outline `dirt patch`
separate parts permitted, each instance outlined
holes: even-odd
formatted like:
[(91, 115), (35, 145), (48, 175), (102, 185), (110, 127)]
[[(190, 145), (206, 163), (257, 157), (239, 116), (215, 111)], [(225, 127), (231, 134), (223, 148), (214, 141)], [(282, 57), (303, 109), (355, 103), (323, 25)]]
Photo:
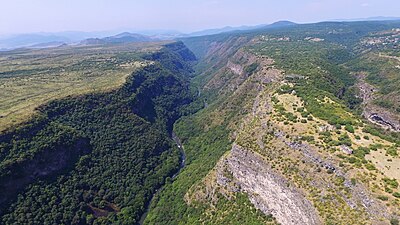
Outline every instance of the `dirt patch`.
[(371, 160), (377, 168), (387, 176), (391, 178), (396, 178), (394, 179), (400, 180), (400, 158), (394, 158), (390, 156), (386, 155), (384, 150), (379, 150), (377, 151), (373, 151), (368, 155), (366, 157), (367, 160)]
[(103, 209), (94, 206), (90, 204), (87, 206), (86, 211), (91, 214), (92, 214), (97, 218), (101, 217), (105, 217), (109, 215), (110, 213), (115, 212), (119, 212), (120, 210), (116, 205), (111, 203), (107, 202), (104, 208), (101, 208)]

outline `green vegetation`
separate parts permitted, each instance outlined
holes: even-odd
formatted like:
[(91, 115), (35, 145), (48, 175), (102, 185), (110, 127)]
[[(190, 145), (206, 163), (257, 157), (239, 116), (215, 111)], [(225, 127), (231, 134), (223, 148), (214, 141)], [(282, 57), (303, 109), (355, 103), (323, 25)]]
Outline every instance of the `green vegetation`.
[(391, 156), (394, 157), (398, 156), (397, 148), (396, 146), (392, 146), (386, 149), (386, 153)]
[[(363, 132), (368, 133), (381, 138), (388, 141), (393, 143), (400, 144), (400, 133), (393, 132), (387, 131), (381, 128), (377, 127), (373, 127), (369, 125), (367, 126), (365, 126), (362, 130)], [(369, 140), (369, 138), (368, 136), (364, 136), (364, 139)]]
[[(222, 155), (230, 149), (231, 143), (228, 136), (230, 131), (227, 128), (229, 122), (234, 120), (232, 116), (236, 116), (235, 111), (241, 107), (237, 105), (234, 110), (224, 117), (224, 123), (212, 125), (213, 121), (210, 115), (221, 110), (216, 106), (219, 104), (214, 104), (209, 107), (197, 113), (193, 116), (183, 117), (175, 126), (175, 131), (182, 141), (185, 147), (186, 159), (186, 167), (178, 176), (174, 182), (166, 185), (160, 195), (154, 201), (149, 214), (146, 219), (146, 224), (175, 224), (179, 223), (186, 224), (196, 223), (202, 219), (208, 206), (201, 203), (189, 206), (185, 200), (184, 196), (188, 192), (189, 188), (201, 181), (215, 165)], [(247, 208), (239, 202), (231, 202), (221, 198), (218, 204), (219, 209), (216, 213), (227, 212), (223, 209), (229, 209), (229, 216), (218, 222), (219, 216), (215, 215), (207, 219), (208, 223), (217, 224), (226, 224), (227, 221), (233, 221), (236, 216), (249, 221), (256, 219), (247, 213), (253, 214), (254, 211)], [(238, 196), (237, 201), (246, 201), (243, 197)], [(223, 114), (217, 114), (217, 118), (225, 116)], [(260, 217), (257, 221), (265, 217)], [(227, 207), (232, 206), (233, 208)]]
[[(218, 198), (217, 208), (211, 207), (208, 203), (196, 202), (189, 204), (187, 201), (187, 193), (191, 187), (199, 184), (202, 180), (215, 166), (218, 161), (226, 152), (230, 150), (232, 144), (230, 134), (237, 121), (245, 114), (246, 106), (247, 102), (255, 97), (255, 89), (247, 88), (239, 92), (233, 94), (231, 90), (227, 91), (225, 86), (202, 92), (200, 99), (199, 99), (191, 105), (199, 105), (198, 102), (208, 101), (208, 106), (194, 114), (181, 118), (175, 125), (174, 130), (181, 139), (183, 143), (186, 154), (186, 166), (173, 182), (167, 184), (153, 202), (151, 209), (144, 224), (197, 224), (203, 221), (207, 224), (254, 224), (275, 223), (271, 217), (263, 215), (253, 207), (247, 198), (241, 194), (236, 195), (234, 199), (229, 200), (220, 195)], [(194, 78), (193, 85), (205, 85), (211, 72), (207, 72)], [(225, 93), (217, 95), (218, 91)], [(209, 214), (210, 209), (214, 212)]]
[(348, 124), (345, 125), (345, 130), (351, 133), (354, 133), (354, 129), (352, 125)]
[(365, 147), (359, 147), (355, 150), (354, 150), (353, 154), (358, 158), (363, 159), (366, 157), (364, 156), (370, 153), (370, 149)]
[(251, 64), (244, 69), (247, 74), (251, 74), (255, 72), (257, 69), (259, 65), (257, 64), (259, 63), (253, 63)]
[(369, 52), (358, 59), (350, 62), (349, 64), (354, 70), (363, 71), (366, 75), (366, 81), (374, 85), (380, 89), (376, 98), (372, 103), (377, 106), (382, 107), (389, 110), (394, 113), (400, 112), (400, 104), (398, 103), (399, 97), (399, 92), (398, 87), (400, 84), (400, 80), (398, 76), (399, 69), (395, 66), (399, 66), (400, 58), (392, 57), (399, 51), (395, 49), (390, 49), (383, 51), (380, 49), (375, 49)]
[(184, 144), (187, 160), (187, 165), (173, 183), (165, 185), (161, 196), (155, 200), (152, 209), (146, 219), (146, 223), (151, 224), (177, 224), (178, 221), (184, 224), (197, 219), (201, 217), (202, 210), (190, 207), (185, 203), (184, 196), (191, 186), (198, 182), (214, 167), (216, 163), (225, 152), (229, 150), (230, 143), (228, 140), (226, 128), (222, 126), (218, 126), (205, 132), (201, 132), (202, 122), (200, 118), (190, 119), (184, 119), (176, 125), (176, 133), (181, 137)]
[(384, 178), (383, 180), (385, 184), (392, 188), (398, 188), (399, 185), (396, 179), (394, 179)]
[[(249, 200), (247, 195), (241, 193), (237, 193), (235, 198), (231, 200), (221, 197), (216, 205), (215, 211), (213, 212), (211, 217), (202, 218), (201, 220), (206, 224), (226, 224), (239, 225), (246, 224), (250, 225), (267, 224), (277, 224), (274, 218), (270, 215), (266, 215), (260, 211), (254, 208)], [(195, 223), (199, 221), (193, 220), (188, 223)]]
[(160, 44), (150, 44), (141, 44), (117, 45), (73, 47), (65, 47), (36, 50), (24, 49), (7, 52), (0, 52), (0, 87), (2, 91), (0, 93), (0, 132), (12, 126), (27, 120), (34, 114), (34, 109), (39, 106), (52, 100), (70, 96), (76, 96), (82, 94), (109, 91), (117, 88), (121, 86), (129, 75), (135, 70), (144, 66), (148, 63), (140, 57), (145, 52), (153, 52), (161, 48)]
[[(193, 189), (204, 184), (213, 174), (216, 163), (230, 150), (233, 142), (264, 157), (273, 170), (287, 181), (288, 188), (295, 185), (314, 206), (324, 223), (329, 224), (369, 223), (372, 215), (366, 211), (354, 209), (347, 202), (361, 203), (358, 195), (351, 196), (351, 188), (356, 185), (358, 189), (374, 187), (379, 206), (375, 209), (391, 210), (398, 206), (398, 180), (387, 178), (377, 161), (378, 157), (369, 158), (368, 154), (386, 152), (392, 161), (398, 158), (399, 134), (364, 124), (361, 118), (362, 106), (357, 89), (358, 73), (367, 72), (365, 80), (379, 87), (388, 86), (388, 90), (381, 90), (373, 104), (394, 111), (398, 109), (397, 101), (381, 97), (399, 94), (389, 82), (398, 83), (392, 69), (395, 58), (378, 56), (382, 50), (389, 56), (400, 55), (383, 47), (367, 47), (363, 39), (380, 36), (376, 32), (399, 26), (399, 22), (327, 23), (302, 25), (240, 33), (191, 38), (183, 40), (203, 60), (192, 69), (195, 56), (180, 42), (165, 45), (123, 46), (116, 45), (99, 48), (84, 47), (37, 51), (20, 50), (12, 52), (14, 59), (7, 61), (10, 53), (0, 53), (0, 79), (7, 81), (5, 88), (17, 91), (18, 99), (13, 103), (11, 95), (0, 96), (6, 102), (0, 123), (27, 121), (22, 125), (15, 126), (0, 136), (0, 224), (137, 224), (155, 192), (145, 224), (276, 224), (275, 219), (256, 210), (246, 194), (239, 191), (227, 194), (218, 186), (209, 197), (191, 195)], [(170, 138), (172, 130), (181, 138), (186, 156), (185, 166), (176, 177), (181, 158), (180, 152)], [(225, 66), (229, 61), (244, 65), (244, 74), (238, 75)], [(279, 94), (301, 99), (303, 105), (291, 101), (289, 111), (286, 102), (280, 102)], [(22, 110), (21, 116), (10, 119), (7, 111)], [(27, 120), (31, 107), (40, 106), (32, 119)], [(54, 54), (59, 65), (52, 65), (48, 59), (50, 53)], [(337, 153), (343, 147), (351, 148), (352, 154)], [(24, 98), (34, 103), (27, 108), (21, 103)], [(72, 53), (77, 54), (78, 64), (69, 60)], [(249, 62), (246, 56), (251, 53), (258, 59)], [(18, 69), (12, 66), (13, 62), (26, 64)], [(57, 83), (67, 84), (71, 89), (55, 85)], [(282, 77), (273, 67), (284, 70)], [(273, 58), (273, 65), (265, 58)], [(29, 87), (24, 94), (21, 87)], [(391, 194), (379, 195), (384, 191)], [(147, 63), (135, 65), (138, 61)], [(269, 99), (274, 103), (272, 109)]]
[(377, 197), (379, 199), (383, 201), (388, 201), (389, 198), (387, 196), (381, 195)]
[(398, 192), (394, 192), (393, 195), (394, 197), (399, 198), (400, 198), (400, 193)]
[(302, 78), (291, 80), (295, 85), (293, 89), (288, 86), (283, 86), (279, 91), (288, 93), (295, 89), (297, 95), (301, 97), (305, 104), (307, 111), (315, 116), (328, 121), (331, 124), (350, 125), (354, 123), (354, 119), (349, 115), (348, 110), (339, 104), (333, 102), (326, 99), (327, 97), (339, 103), (344, 102), (351, 109), (356, 109), (361, 101), (354, 96), (354, 90), (350, 87), (355, 84), (355, 79), (349, 72), (345, 66), (338, 64), (347, 61), (351, 54), (347, 52), (344, 47), (334, 43), (318, 43), (297, 39), (300, 37), (294, 36), (292, 41), (265, 41), (250, 47), (250, 51), (273, 58), (278, 66), (286, 71), (287, 74), (293, 74)]
[(390, 220), (390, 224), (393, 225), (399, 225), (399, 220), (395, 218), (391, 218)]
[[(177, 172), (180, 157), (179, 152), (168, 136), (174, 122), (180, 115), (183, 107), (193, 99), (188, 87), (189, 64), (193, 58), (181, 43), (173, 43), (167, 45), (155, 55), (151, 54), (144, 57), (150, 57), (156, 62), (133, 73), (122, 87), (109, 93), (97, 93), (52, 101), (41, 107), (37, 118), (1, 136), (1, 178), (1, 199), (8, 198), (7, 203), (15, 198), (7, 191), (7, 182), (13, 178), (6, 179), (8, 174), (13, 175), (29, 176), (29, 170), (44, 169), (48, 171), (47, 175), (37, 177), (39, 181), (29, 180), (25, 183), (11, 183), (14, 188), (19, 186), (18, 191), (26, 188), (11, 205), (2, 202), (2, 224), (48, 224), (52, 223), (63, 224), (133, 224), (138, 222), (146, 204), (154, 192), (164, 184), (166, 178)], [(66, 153), (71, 152), (69, 167), (57, 161), (62, 155), (49, 153), (60, 148)], [(70, 150), (72, 145), (83, 145), (83, 151), (75, 153)], [(41, 164), (53, 164), (59, 167), (57, 172)], [(78, 142), (82, 139), (91, 142), (84, 145)], [(43, 152), (47, 152), (45, 159), (41, 158)]]
[[(356, 133), (360, 125), (361, 99), (357, 98), (358, 94), (355, 87), (357, 79), (352, 72), (359, 71), (347, 64), (359, 58), (359, 53), (356, 48), (361, 38), (376, 30), (387, 29), (397, 25), (373, 23), (369, 24), (322, 23), (317, 24), (287, 28), (269, 30), (233, 35), (226, 34), (195, 38), (191, 38), (184, 40), (198, 56), (206, 58), (197, 68), (202, 71), (194, 81), (199, 88), (206, 92), (202, 92), (203, 98), (207, 100), (210, 106), (191, 116), (185, 117), (176, 124), (175, 129), (184, 140), (185, 151), (188, 155), (188, 165), (172, 183), (167, 184), (154, 203), (145, 223), (150, 224), (185, 224), (189, 223), (224, 224), (222, 215), (233, 218), (229, 209), (218, 206), (221, 201), (231, 209), (236, 207), (234, 198), (228, 201), (223, 197), (218, 196), (218, 204), (212, 207), (207, 204), (196, 202), (190, 202), (187, 195), (189, 188), (199, 184), (203, 178), (230, 146), (229, 133), (239, 122), (226, 115), (226, 111), (238, 114), (245, 114), (244, 110), (234, 110), (239, 104), (231, 102), (233, 98), (228, 97), (232, 92), (223, 89), (230, 85), (223, 86), (236, 78), (233, 74), (226, 75), (218, 69), (224, 66), (227, 59), (231, 59), (232, 53), (218, 52), (220, 48), (225, 50), (240, 47), (238, 43), (240, 38), (257, 40), (243, 48), (256, 55), (274, 59), (276, 67), (285, 70), (285, 80), (291, 85), (284, 84), (275, 91), (279, 94), (294, 93), (304, 101), (304, 108), (296, 106), (295, 110), (301, 114), (300, 118), (294, 113), (286, 111), (284, 107), (279, 101), (277, 97), (272, 96), (271, 100), (274, 104), (274, 108), (278, 113), (279, 121), (286, 125), (290, 125), (298, 122), (306, 124), (316, 118), (324, 120), (338, 129), (338, 139), (332, 137), (332, 133), (321, 134), (325, 142), (333, 146), (345, 145), (353, 146), (351, 136)], [(376, 167), (364, 158), (373, 149), (371, 148), (356, 148), (352, 157), (343, 156), (346, 160), (359, 168), (364, 168), (369, 172), (377, 171)], [(255, 64), (245, 67), (245, 72), (249, 74), (263, 68), (257, 68)], [(318, 141), (311, 135), (302, 135), (302, 140), (314, 143)], [(347, 210), (340, 211), (336, 205), (331, 208), (337, 215), (348, 214)], [(240, 87), (234, 97), (243, 96), (243, 92), (253, 90)], [(328, 218), (328, 222), (336, 223), (338, 218)], [(306, 37), (314, 37), (323, 41), (312, 41)], [(241, 104), (246, 104), (245, 99), (235, 100)], [(207, 50), (212, 48), (213, 55), (207, 55)], [(327, 213), (326, 205), (319, 210)], [(379, 131), (371, 135), (386, 135)], [(246, 103), (253, 105), (254, 99)], [(343, 181), (338, 183), (338, 187), (342, 187)], [(361, 140), (361, 136), (357, 135), (356, 140)], [(366, 141), (370, 136), (363, 135)], [(249, 144), (248, 148), (257, 148)], [(396, 140), (394, 135), (390, 140)], [(294, 166), (293, 170), (299, 169)], [(332, 170), (328, 171), (333, 174)]]

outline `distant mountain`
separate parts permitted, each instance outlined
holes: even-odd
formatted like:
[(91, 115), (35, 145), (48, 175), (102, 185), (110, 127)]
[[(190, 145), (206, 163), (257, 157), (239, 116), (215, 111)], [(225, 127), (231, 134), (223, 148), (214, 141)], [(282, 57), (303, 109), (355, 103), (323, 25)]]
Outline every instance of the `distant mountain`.
[(105, 40), (98, 38), (89, 38), (87, 39), (86, 39), (80, 42), (81, 45), (96, 45), (105, 44), (106, 42)]
[(285, 27), (290, 26), (297, 25), (296, 23), (289, 21), (278, 21), (276, 22), (265, 26), (264, 28), (272, 28)]
[(0, 49), (3, 51), (24, 47), (36, 47), (36, 45), (49, 45), (49, 47), (53, 47), (52, 44), (59, 43), (65, 43), (67, 44), (76, 43), (89, 38), (103, 38), (117, 33), (113, 31), (87, 32), (74, 31), (67, 31), (63, 32), (48, 33), (44, 32), (25, 34), (18, 34), (14, 35), (0, 36)]
[(235, 27), (227, 26), (222, 28), (208, 29), (191, 33), (187, 34), (187, 36), (199, 36), (212, 35), (222, 33), (235, 31), (239, 31), (250, 30), (260, 28), (266, 26), (264, 23), (263, 25), (247, 26), (243, 26)]
[(252, 26), (245, 26), (233, 27), (229, 26), (221, 28), (203, 30), (203, 31), (194, 32), (186, 35), (192, 37), (197, 36), (201, 36), (218, 34), (223, 33), (238, 31), (246, 31), (258, 29), (271, 28), (284, 27), (294, 25), (296, 25), (296, 23), (289, 21), (280, 21), (270, 24), (264, 24)]
[(364, 21), (387, 21), (396, 20), (400, 20), (400, 17), (389, 17), (380, 16), (376, 17), (361, 18), (347, 19), (336, 19), (331, 21), (340, 22), (347, 22)]
[(124, 32), (125, 33), (121, 33), (114, 36), (103, 38), (103, 40), (107, 43), (121, 43), (138, 42), (144, 42), (153, 41), (153, 39), (147, 36), (139, 34), (134, 33)]
[(22, 34), (20, 35), (16, 35), (1, 39), (0, 40), (0, 48), (9, 49), (23, 47), (27, 47), (38, 44), (45, 43), (57, 42), (68, 43), (72, 41), (69, 38), (61, 36), (54, 35), (40, 34)]
[(36, 44), (34, 45), (28, 46), (28, 48), (38, 48), (38, 49), (42, 48), (46, 48), (57, 47), (62, 46), (67, 44), (65, 42), (61, 42), (55, 41), (53, 42), (49, 42)]
[[(114, 34), (122, 32), (123, 31), (100, 31), (92, 32), (72, 31), (65, 31), (63, 32), (58, 32), (53, 34), (55, 35), (65, 37), (69, 39), (73, 42), (77, 42), (88, 38), (102, 38), (114, 35)], [(48, 33), (51, 34), (53, 33)]]
[[(51, 33), (38, 33), (14, 35), (5, 37), (0, 37), (0, 49), (3, 51), (23, 47), (38, 47), (40, 48), (57, 46), (58, 43), (72, 44), (77, 43), (84, 45), (97, 45), (109, 43), (150, 42), (148, 41), (165, 40), (170, 40), (187, 37), (191, 37), (211, 35), (223, 33), (249, 31), (259, 29), (269, 29), (296, 25), (296, 23), (289, 21), (279, 21), (271, 24), (265, 24), (250, 26), (238, 26), (236, 27), (228, 26), (220, 28), (208, 29), (185, 34), (174, 30), (140, 30), (124, 29), (130, 32), (125, 32), (114, 35), (116, 33), (123, 31), (120, 29), (111, 31), (88, 32), (74, 31), (70, 31)], [(336, 22), (367, 21), (379, 21), (400, 20), (400, 17), (381, 17), (360, 18), (352, 19), (344, 19), (330, 20)]]
[(92, 38), (86, 39), (80, 42), (80, 44), (87, 45), (110, 44), (111, 43), (115, 44), (119, 43), (123, 43), (144, 42), (148, 42), (158, 40), (145, 35), (143, 35), (134, 33), (124, 32), (125, 33), (116, 34), (118, 35), (102, 38)]

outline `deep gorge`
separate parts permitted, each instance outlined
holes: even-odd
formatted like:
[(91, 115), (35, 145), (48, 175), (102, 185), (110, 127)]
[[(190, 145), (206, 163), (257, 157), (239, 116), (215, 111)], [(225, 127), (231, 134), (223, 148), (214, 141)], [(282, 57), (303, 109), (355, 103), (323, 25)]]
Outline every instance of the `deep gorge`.
[[(122, 87), (114, 91), (106, 93), (96, 93), (56, 100), (40, 107), (38, 115), (24, 124), (1, 135), (2, 144), (0, 189), (2, 204), (0, 213), (4, 224), (32, 222), (40, 224), (55, 223), (73, 224), (112, 223), (134, 224), (138, 221), (153, 193), (162, 186), (166, 179), (176, 173), (180, 167), (180, 151), (171, 139), (172, 125), (181, 115), (183, 108), (193, 100), (197, 93), (192, 93), (189, 87), (189, 78), (193, 72), (192, 65), (196, 58), (181, 42), (168, 43), (156, 53), (144, 54), (143, 59), (155, 62), (133, 73)], [(11, 180), (9, 175), (19, 174), (20, 178)], [(15, 192), (9, 192), (10, 187), (14, 187)]]

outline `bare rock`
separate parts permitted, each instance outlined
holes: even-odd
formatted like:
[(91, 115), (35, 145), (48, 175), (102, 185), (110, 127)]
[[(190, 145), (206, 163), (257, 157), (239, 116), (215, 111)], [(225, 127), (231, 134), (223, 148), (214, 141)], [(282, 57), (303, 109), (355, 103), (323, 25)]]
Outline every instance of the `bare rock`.
[(241, 190), (249, 195), (250, 200), (256, 207), (266, 214), (271, 214), (276, 218), (279, 223), (287, 225), (310, 224), (322, 224), (316, 210), (313, 206), (310, 201), (306, 199), (300, 191), (293, 187), (281, 176), (273, 171), (263, 158), (255, 153), (244, 149), (237, 145), (233, 145), (230, 155), (226, 158), (228, 167)]

